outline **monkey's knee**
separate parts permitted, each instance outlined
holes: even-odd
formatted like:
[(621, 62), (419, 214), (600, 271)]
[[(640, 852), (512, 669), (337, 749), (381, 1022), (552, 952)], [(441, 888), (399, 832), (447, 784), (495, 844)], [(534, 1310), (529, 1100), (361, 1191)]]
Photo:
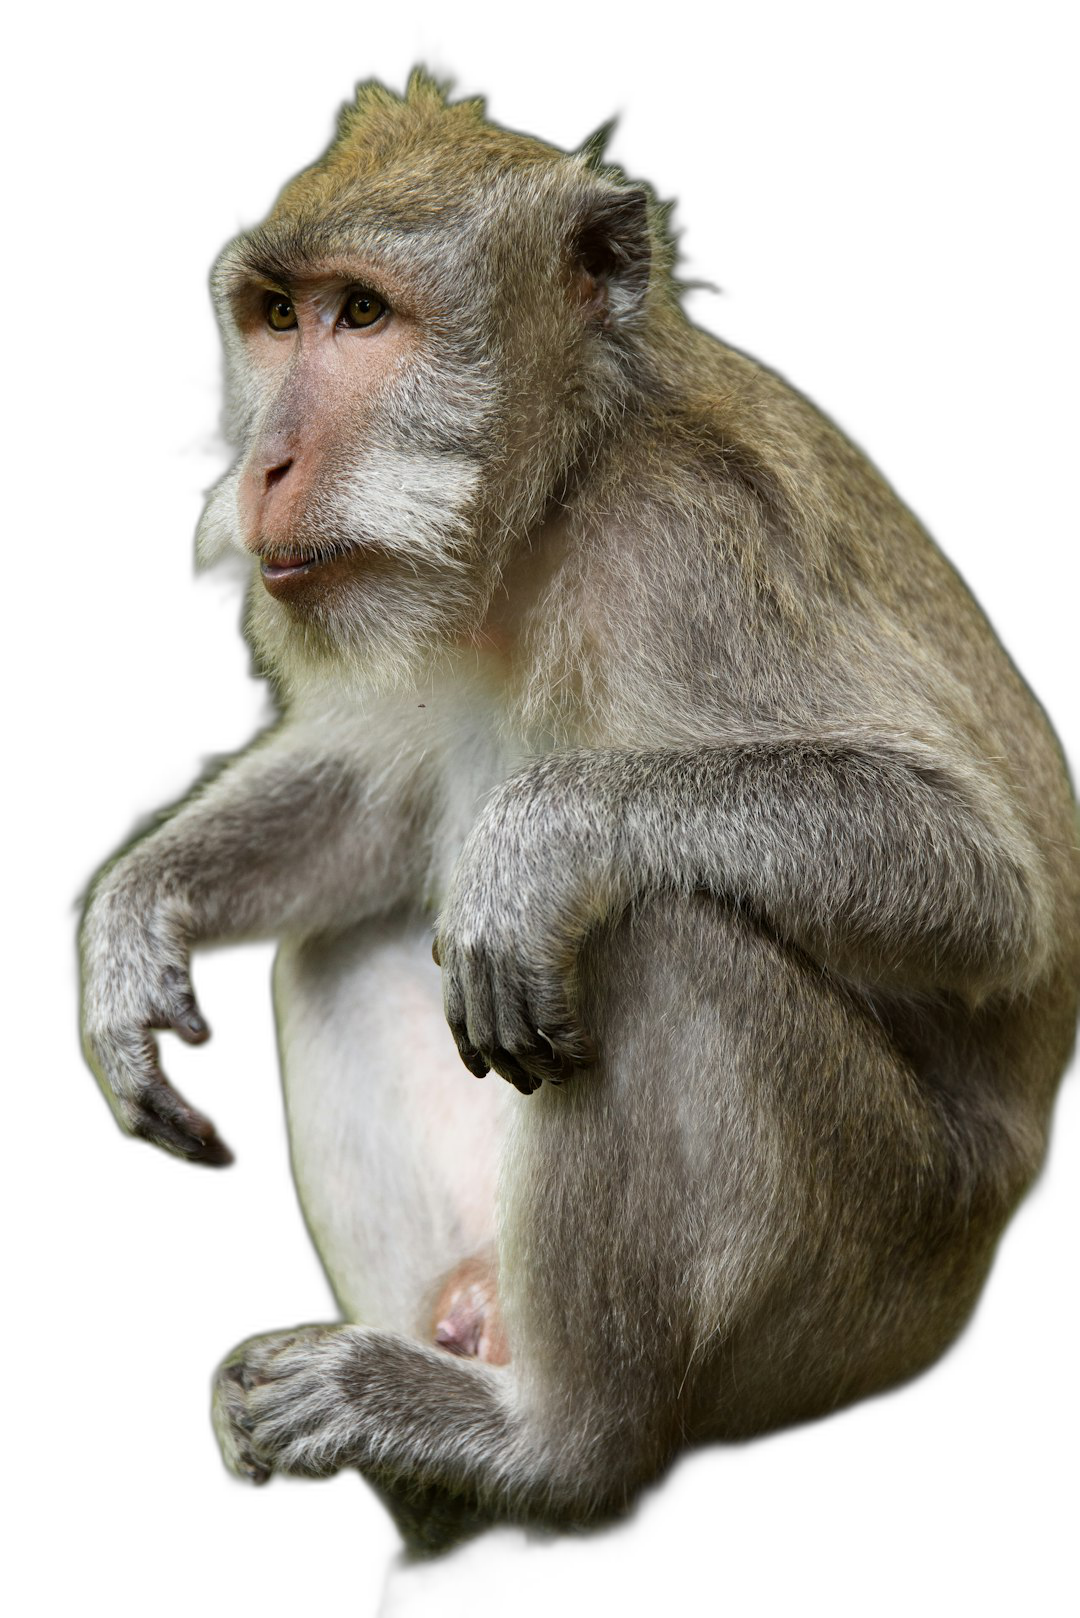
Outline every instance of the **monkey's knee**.
[(491, 1364), (505, 1365), (510, 1357), (498, 1300), (494, 1257), (473, 1256), (457, 1267), (443, 1282), (435, 1304), (433, 1333), (436, 1346), (460, 1357), (474, 1357)]

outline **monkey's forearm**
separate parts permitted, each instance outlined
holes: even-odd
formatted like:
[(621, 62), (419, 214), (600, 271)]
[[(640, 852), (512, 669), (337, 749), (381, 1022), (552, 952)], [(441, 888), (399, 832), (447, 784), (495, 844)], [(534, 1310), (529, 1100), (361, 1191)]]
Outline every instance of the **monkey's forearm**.
[(408, 821), (399, 792), (383, 777), (377, 789), (359, 768), (332, 756), (321, 756), (280, 734), (254, 746), (215, 779), (197, 790), (175, 813), (106, 868), (98, 882), (95, 896), (110, 903), (163, 913), (187, 943), (278, 935), (292, 929), (325, 927), (395, 901), (408, 865)]
[(915, 747), (796, 741), (727, 746), (676, 753), (585, 752), (546, 758), (517, 784), (522, 795), (510, 820), (526, 840), (530, 815), (550, 816), (562, 828), (553, 846), (585, 849), (585, 868), (621, 902), (656, 886), (706, 887), (759, 917), (778, 934), (842, 975), (902, 989), (950, 990), (977, 998), (996, 990), (1024, 990), (1037, 978), (1046, 956), (1048, 906), (1040, 858), (999, 791), (973, 773), (939, 763)]
[(447, 1018), (465, 1065), (480, 1075), (492, 1066), (526, 1093), (548, 1078), (562, 1080), (593, 1054), (576, 1002), (574, 962), (589, 929), (651, 891), (706, 889), (752, 915), (779, 937), (839, 975), (896, 992), (952, 992), (974, 1003), (995, 992), (1020, 993), (1034, 986), (1049, 955), (1049, 902), (1038, 854), (1009, 807), (1007, 795), (963, 762), (947, 766), (917, 744), (797, 740), (726, 745), (674, 752), (587, 751), (549, 755), (500, 787), (470, 835), (454, 875), (437, 938)]
[(396, 901), (409, 870), (407, 785), (365, 775), (363, 768), (314, 751), (284, 730), (256, 744), (219, 777), (196, 791), (173, 816), (104, 869), (93, 888), (81, 931), (84, 1045), (89, 1062), (123, 1127), (189, 1159), (217, 1164), (230, 1157), (210, 1122), (176, 1094), (161, 1070), (153, 1030), (170, 1029), (195, 1044), (209, 1032), (195, 1003), (188, 970), (191, 946), (212, 939), (233, 939), (338, 925)]

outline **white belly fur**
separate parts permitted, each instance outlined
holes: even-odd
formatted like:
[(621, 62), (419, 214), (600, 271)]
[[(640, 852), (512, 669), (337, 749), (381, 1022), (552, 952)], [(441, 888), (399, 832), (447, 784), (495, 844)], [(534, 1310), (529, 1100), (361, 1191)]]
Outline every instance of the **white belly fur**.
[(275, 965), (274, 989), (294, 1174), (304, 1214), (346, 1319), (426, 1337), (439, 1278), (494, 1239), (497, 1161), (507, 1087), (496, 1075), (479, 1082), (461, 1065), (443, 1015), (439, 972), (431, 958), (431, 928), (414, 918), (396, 917), (362, 925), (338, 937), (283, 943)]

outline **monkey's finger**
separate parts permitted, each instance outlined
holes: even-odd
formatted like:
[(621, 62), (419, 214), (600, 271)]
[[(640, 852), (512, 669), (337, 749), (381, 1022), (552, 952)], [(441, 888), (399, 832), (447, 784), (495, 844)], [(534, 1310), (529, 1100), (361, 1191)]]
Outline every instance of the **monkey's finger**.
[(443, 990), (444, 1012), (459, 1054), (465, 1067), (478, 1078), (483, 1078), (489, 1070), (489, 1066), (469, 1037), (466, 1012), (466, 998), (460, 974), (449, 968), (443, 971)]
[(437, 966), (441, 967), (442, 963), (438, 937), (433, 938), (432, 947), (432, 959)]
[(477, 945), (464, 950), (452, 945), (444, 954), (443, 978), (444, 1010), (464, 1064), (479, 1077), (490, 1069), (490, 1053), (498, 1043), (495, 1030), (495, 1005), (487, 952)]
[(475, 1050), (488, 1055), (498, 1044), (496, 1029), (496, 1002), (488, 959), (484, 951), (476, 950), (468, 960), (463, 975), (465, 1010), (465, 1027), (468, 1044)]
[[(165, 1082), (164, 1093), (155, 1098), (154, 1115), (168, 1132), (173, 1151), (194, 1168), (231, 1168), (236, 1159), (233, 1150), (217, 1131), (213, 1121), (195, 1110)], [(162, 1117), (162, 1107), (167, 1099), (168, 1114)], [(164, 1141), (156, 1143), (164, 1147)]]
[(449, 960), (447, 966), (443, 971), (442, 982), (444, 1014), (452, 1029), (464, 1031), (466, 1016), (466, 1004), (464, 988), (460, 972), (452, 969)]
[(133, 1138), (197, 1168), (229, 1168), (235, 1161), (232, 1148), (220, 1136), (213, 1123), (175, 1091), (157, 1062), (157, 1046), (152, 1039), (142, 1061), (126, 1080), (112, 1087), (120, 1123)]
[(207, 1139), (197, 1139), (152, 1114), (142, 1114), (130, 1131), (133, 1135), (190, 1163), (197, 1163), (212, 1167), (224, 1167), (233, 1164), (234, 1155), (226, 1143), (215, 1132)]
[(212, 1034), (208, 1024), (196, 1010), (190, 1014), (172, 1021), (166, 1026), (178, 1035), (186, 1044), (197, 1045), (206, 1042)]
[[(561, 1085), (579, 1065), (564, 1031), (568, 1031), (571, 1019), (565, 1011), (554, 1012), (550, 995), (546, 997), (545, 1016), (559, 1031), (559, 1037), (551, 1038), (545, 1030), (546, 1025), (539, 1022), (525, 986), (535, 975), (530, 969), (519, 965), (501, 975), (495, 989), (496, 1043), (491, 1058), (491, 1066), (525, 1093), (532, 1093), (544, 1080)], [(524, 1076), (529, 1080), (527, 1089), (517, 1081)], [(579, 1036), (574, 1046), (583, 1044)]]
[(477, 1077), (482, 1078), (486, 1076), (490, 1070), (489, 1064), (485, 1061), (481, 1053), (471, 1046), (464, 1028), (458, 1027), (451, 1027), (460, 1058), (467, 1069)]
[(236, 1159), (234, 1150), (222, 1138), (210, 1121), (192, 1108), (183, 1108), (183, 1113), (175, 1118), (164, 1118), (158, 1109), (127, 1104), (121, 1110), (121, 1123), (133, 1140), (176, 1158), (190, 1168), (231, 1168)]
[(518, 1065), (527, 1072), (533, 1081), (533, 1088), (538, 1088), (545, 1082), (558, 1086), (563, 1085), (576, 1071), (576, 1065), (566, 1058), (554, 1055), (545, 1047), (536, 1047), (517, 1057)]
[(492, 1067), (502, 1077), (512, 1084), (522, 1095), (530, 1095), (540, 1088), (543, 1081), (541, 1077), (532, 1074), (511, 1054), (500, 1048), (492, 1053)]
[(536, 1066), (555, 1082), (562, 1082), (580, 1068), (594, 1065), (598, 1054), (595, 1042), (565, 1005), (557, 1004), (551, 999), (538, 996), (526, 1008), (534, 1038), (530, 1050), (530, 1066)]
[(564, 1084), (576, 1072), (576, 1066), (573, 1062), (543, 1046), (533, 1050), (524, 1061), (530, 1072), (538, 1075), (545, 1081), (558, 1086)]
[(167, 995), (167, 1008), (161, 1021), (153, 1025), (174, 1031), (188, 1044), (201, 1044), (210, 1037), (210, 1029), (196, 1002), (193, 989), (186, 973), (177, 967), (168, 967), (162, 975), (163, 986)]
[(194, 1143), (190, 1137), (166, 1131), (164, 1137), (154, 1142), (191, 1163), (196, 1163), (215, 1168), (230, 1166), (235, 1160), (232, 1150), (215, 1131), (208, 1139)]
[(584, 1032), (566, 1033), (561, 1039), (549, 1037), (543, 1029), (538, 1028), (537, 1033), (543, 1044), (543, 1052), (535, 1059), (542, 1064), (549, 1064), (553, 1073), (558, 1076), (558, 1082), (562, 1082), (581, 1069), (595, 1065), (597, 1054), (595, 1043)]

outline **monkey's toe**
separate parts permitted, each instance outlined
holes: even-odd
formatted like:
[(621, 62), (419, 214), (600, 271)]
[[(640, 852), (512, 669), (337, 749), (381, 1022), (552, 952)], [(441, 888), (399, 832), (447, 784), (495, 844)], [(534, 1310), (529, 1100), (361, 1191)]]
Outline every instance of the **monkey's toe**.
[(256, 1484), (263, 1484), (270, 1479), (272, 1468), (266, 1460), (256, 1453), (252, 1439), (254, 1423), (247, 1410), (247, 1392), (241, 1367), (227, 1361), (219, 1370), (214, 1381), (212, 1412), (213, 1424), (225, 1465), (236, 1476)]
[(325, 1477), (349, 1463), (349, 1390), (356, 1377), (356, 1330), (347, 1326), (309, 1326), (248, 1339), (233, 1352), (218, 1370), (214, 1382), (213, 1421), (226, 1466), (237, 1475), (255, 1483), (265, 1482), (273, 1472), (282, 1471), (312, 1477)]

